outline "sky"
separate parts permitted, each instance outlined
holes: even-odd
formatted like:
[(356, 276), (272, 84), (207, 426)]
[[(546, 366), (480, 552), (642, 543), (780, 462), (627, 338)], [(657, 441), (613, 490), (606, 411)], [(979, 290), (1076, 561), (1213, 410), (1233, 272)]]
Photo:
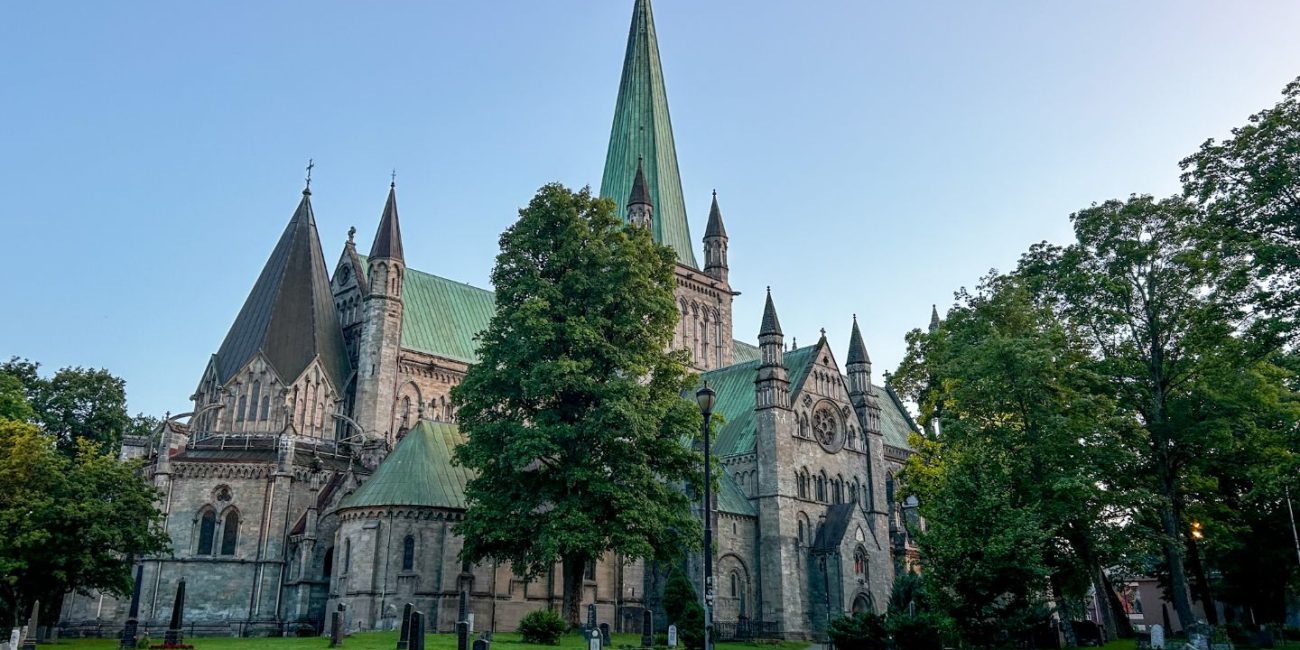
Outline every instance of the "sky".
[[(103, 367), (126, 379), (131, 412), (182, 412), (297, 203), (307, 159), (314, 159), (313, 204), (326, 257), (332, 265), (354, 225), (361, 250), (368, 250), (394, 168), (408, 266), (487, 288), (498, 237), (539, 186), (551, 181), (599, 187), (633, 0), (358, 2), (0, 2), (0, 229), (9, 275), (0, 286), (0, 355), (38, 360), (47, 373), (64, 366)], [(692, 235), (698, 248), (714, 188), (727, 224), (736, 338), (756, 340), (765, 286), (770, 286), (787, 337), (810, 345), (823, 327), (842, 364), (853, 314), (857, 314), (878, 377), (899, 365), (906, 335), (992, 268), (1008, 270), (1033, 242), (1068, 243), (1071, 212), (1108, 198), (1178, 192), (1178, 161), (1280, 99), (1282, 86), (1300, 74), (1300, 2), (963, 2), (654, 0), (654, 12)]]

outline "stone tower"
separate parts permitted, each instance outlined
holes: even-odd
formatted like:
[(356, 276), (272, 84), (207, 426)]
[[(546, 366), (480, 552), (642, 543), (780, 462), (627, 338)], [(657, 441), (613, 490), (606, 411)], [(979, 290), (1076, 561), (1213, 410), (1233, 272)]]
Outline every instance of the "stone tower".
[(871, 384), (871, 362), (855, 316), (853, 320), (847, 364), (849, 397), (866, 437), (868, 458), (867, 473), (868, 484), (864, 509), (868, 522), (877, 535), (888, 535), (888, 508), (882, 471), (884, 467), (884, 441), (881, 424), (881, 407)]
[(368, 437), (382, 437), (392, 442), (397, 438), (394, 418), (403, 314), (402, 295), (406, 271), (399, 220), (396, 205), (394, 182), (391, 186), (367, 262), (368, 291), (364, 304), (364, 319), (359, 347), (355, 417)]
[(727, 255), (728, 239), (718, 203), (716, 190), (713, 194), (709, 216), (703, 241), (704, 245), (705, 263), (704, 273), (724, 283), (728, 282), (728, 268)]

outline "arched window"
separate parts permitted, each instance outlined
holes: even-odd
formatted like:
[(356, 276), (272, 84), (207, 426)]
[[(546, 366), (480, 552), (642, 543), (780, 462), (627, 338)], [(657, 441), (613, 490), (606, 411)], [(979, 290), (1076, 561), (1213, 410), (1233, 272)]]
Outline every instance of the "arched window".
[(269, 414), (269, 395), (264, 395), (261, 400), (259, 419), (263, 421), (267, 421)]
[(351, 546), (350, 539), (345, 540), (343, 564), (343, 573), (346, 574), (350, 571), (351, 551)]
[(247, 399), (245, 395), (241, 395), (238, 400), (236, 411), (236, 422), (243, 422), (245, 419), (245, 408), (246, 410)]
[(415, 539), (413, 535), (409, 535), (404, 538), (403, 544), (402, 567), (402, 571), (412, 571), (414, 567), (415, 553)]
[(323, 575), (326, 579), (332, 577), (333, 571), (334, 557), (335, 547), (329, 547), (326, 551), (323, 562)]
[(596, 561), (593, 559), (589, 559), (586, 564), (584, 571), (584, 580), (594, 581), (596, 578)]
[(895, 511), (895, 497), (894, 478), (892, 472), (887, 474), (885, 480), (885, 486), (887, 505), (887, 514), (892, 517), (892, 516)]
[(865, 578), (867, 567), (867, 560), (866, 551), (860, 546), (854, 551), (854, 571), (856, 575)]
[(235, 554), (236, 545), (238, 537), (239, 521), (239, 514), (232, 508), (225, 517), (223, 522), (220, 554), (228, 556)]
[(798, 522), (798, 543), (800, 546), (804, 545), (805, 537), (805, 526), (802, 520)]
[(824, 473), (821, 473), (816, 479), (816, 500), (820, 502), (824, 502), (827, 500), (826, 489), (826, 484), (827, 480)]
[(216, 524), (216, 513), (210, 509), (206, 509), (201, 515), (200, 519), (199, 528), (198, 544), (195, 552), (199, 555), (211, 555), (214, 541)]
[(808, 499), (809, 484), (809, 478), (806, 470), (801, 470), (797, 475), (797, 489), (798, 497), (802, 499)]
[(732, 598), (738, 598), (739, 594), (738, 583), (738, 576), (734, 571), (730, 576), (730, 593)]
[(249, 403), (249, 409), (248, 420), (253, 421), (258, 419), (258, 408), (261, 401), (261, 385), (260, 380), (255, 380), (252, 385), (251, 399)]

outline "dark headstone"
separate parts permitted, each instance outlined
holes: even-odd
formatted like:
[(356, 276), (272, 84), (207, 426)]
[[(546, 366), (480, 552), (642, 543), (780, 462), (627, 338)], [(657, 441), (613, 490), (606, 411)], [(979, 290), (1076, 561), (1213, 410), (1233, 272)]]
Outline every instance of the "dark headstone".
[(643, 610), (642, 627), (641, 646), (647, 648), (654, 646), (653, 613), (648, 609)]
[(469, 623), (468, 619), (469, 601), (469, 594), (467, 590), (461, 590), (459, 597), (458, 615), (456, 624), (457, 646), (457, 650), (469, 650)]
[(164, 645), (182, 645), (184, 641), (183, 628), (183, 617), (185, 597), (186, 582), (183, 577), (178, 584), (171, 617), (169, 625), (164, 635)]
[(399, 640), (397, 641), (396, 650), (408, 650), (409, 646), (411, 617), (413, 613), (413, 604), (407, 603), (404, 608), (401, 624)]
[(424, 614), (418, 611), (412, 611), (410, 619), (410, 636), (408, 650), (425, 650), (425, 629)]
[(597, 630), (597, 618), (596, 605), (593, 603), (587, 606), (587, 624), (586, 626), (588, 630)]
[(609, 623), (601, 623), (599, 626), (604, 645), (608, 648), (610, 646), (611, 630)]
[(1164, 628), (1166, 635), (1173, 635), (1173, 630), (1167, 603), (1162, 603), (1163, 628)]
[(119, 647), (124, 650), (134, 649), (138, 642), (138, 620), (143, 574), (143, 564), (137, 566), (128, 619), (125, 623), (121, 634)]
[(333, 648), (341, 646), (343, 642), (343, 626), (342, 615), (339, 611), (331, 612), (330, 627), (330, 642), (329, 647)]
[(33, 605), (29, 621), (23, 641), (21, 646), (21, 650), (35, 650), (37, 641), (37, 636), (39, 624), (39, 615), (40, 601), (38, 600)]
[(489, 650), (490, 646), (489, 641), (481, 637), (473, 642), (473, 650)]

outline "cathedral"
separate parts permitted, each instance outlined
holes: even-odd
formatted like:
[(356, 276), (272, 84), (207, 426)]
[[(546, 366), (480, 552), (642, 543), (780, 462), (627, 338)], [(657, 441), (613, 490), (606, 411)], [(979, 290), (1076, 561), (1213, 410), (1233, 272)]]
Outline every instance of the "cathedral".
[[(504, 563), (461, 563), (455, 525), (464, 515), (467, 470), (452, 463), (452, 450), (463, 440), (449, 394), (476, 359), (475, 338), (495, 312), (493, 292), (407, 267), (395, 186), (390, 186), (371, 244), (364, 255), (351, 232), (331, 265), (318, 238), (309, 184), (224, 339), (198, 375), (191, 412), (166, 419), (159, 440), (127, 439), (122, 455), (146, 458), (145, 474), (162, 493), (159, 505), (174, 547), (168, 556), (140, 558), (140, 624), (154, 633), (167, 625), (177, 585), (186, 581), (185, 619), (195, 634), (246, 635), (317, 633), (341, 605), (349, 630), (391, 629), (407, 602), (425, 613), (434, 631), (452, 631), (460, 592), (467, 592), (476, 630), (513, 630), (526, 612), (561, 605), (561, 567), (527, 581)], [(678, 253), (675, 287), (681, 317), (671, 345), (689, 351), (694, 369), (718, 393), (715, 411), (723, 417), (713, 450), (724, 470), (714, 502), (697, 510), (712, 518), (715, 540), (717, 636), (816, 637), (834, 615), (885, 608), (895, 573), (917, 562), (904, 523), (915, 508), (895, 495), (893, 477), (909, 454), (907, 435), (917, 427), (892, 389), (874, 381), (871, 361), (855, 319), (843, 363), (824, 338), (801, 348), (786, 338), (778, 316), (779, 297), (768, 293), (757, 331), (734, 332), (727, 229), (714, 194), (698, 253), (689, 228), (650, 2), (635, 0), (600, 193), (620, 205), (626, 218)], [(616, 630), (635, 630), (645, 609), (659, 612), (664, 566), (610, 554), (588, 567), (581, 599)], [(128, 615), (128, 599), (69, 594), (61, 611), (64, 634), (116, 634)]]

